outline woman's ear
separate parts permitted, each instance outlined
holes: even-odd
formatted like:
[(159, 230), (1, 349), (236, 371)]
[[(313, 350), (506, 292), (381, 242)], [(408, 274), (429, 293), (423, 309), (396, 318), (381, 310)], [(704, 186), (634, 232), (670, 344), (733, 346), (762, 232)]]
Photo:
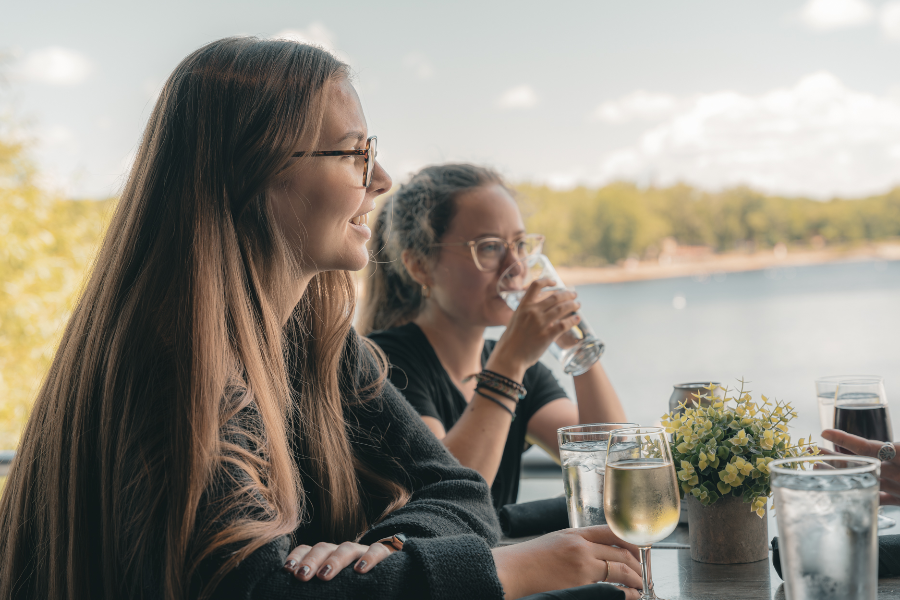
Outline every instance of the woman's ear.
[(415, 255), (412, 251), (407, 249), (402, 252), (401, 259), (405, 268), (414, 281), (420, 285), (425, 286), (432, 286), (432, 281), (430, 271), (427, 266), (421, 258)]

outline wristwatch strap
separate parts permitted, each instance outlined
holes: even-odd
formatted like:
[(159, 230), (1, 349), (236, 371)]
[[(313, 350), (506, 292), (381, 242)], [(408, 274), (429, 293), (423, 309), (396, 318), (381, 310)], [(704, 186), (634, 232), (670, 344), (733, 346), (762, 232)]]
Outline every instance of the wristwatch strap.
[(391, 547), (398, 551), (402, 551), (404, 544), (407, 539), (406, 535), (402, 533), (398, 533), (392, 536), (384, 538), (378, 541), (377, 543), (381, 543)]

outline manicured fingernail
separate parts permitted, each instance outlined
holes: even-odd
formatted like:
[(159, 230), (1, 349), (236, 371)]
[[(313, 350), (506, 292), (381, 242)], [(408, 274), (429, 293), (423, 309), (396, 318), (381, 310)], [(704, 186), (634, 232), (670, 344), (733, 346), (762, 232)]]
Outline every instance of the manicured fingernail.
[(311, 570), (309, 566), (308, 565), (304, 565), (299, 569), (298, 574), (303, 577), (307, 577), (309, 574)]
[(366, 570), (365, 569), (368, 561), (362, 560), (357, 563), (356, 568), (360, 571)]
[(297, 564), (297, 561), (293, 559), (289, 559), (285, 564), (283, 568), (290, 571), (294, 571)]
[(326, 564), (319, 570), (318, 575), (318, 576), (322, 577), (326, 577), (332, 570), (332, 566), (330, 564)]

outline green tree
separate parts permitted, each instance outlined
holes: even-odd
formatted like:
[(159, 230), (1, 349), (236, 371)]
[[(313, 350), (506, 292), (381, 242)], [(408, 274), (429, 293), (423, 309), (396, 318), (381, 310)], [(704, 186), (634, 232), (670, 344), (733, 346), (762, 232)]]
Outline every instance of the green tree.
[(26, 145), (14, 140), (8, 129), (0, 129), (0, 268), (0, 408), (0, 449), (15, 449), (40, 383), (46, 372), (87, 270), (91, 264), (111, 206), (111, 201), (98, 202), (66, 200), (37, 186), (34, 167), (28, 159)]

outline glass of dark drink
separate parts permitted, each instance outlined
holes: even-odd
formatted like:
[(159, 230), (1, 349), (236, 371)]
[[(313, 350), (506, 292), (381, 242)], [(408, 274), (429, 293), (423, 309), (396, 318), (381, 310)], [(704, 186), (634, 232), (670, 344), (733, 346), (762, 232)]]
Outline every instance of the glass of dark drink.
[[(883, 382), (883, 378), (869, 376), (839, 381), (836, 388), (834, 405), (835, 409), (834, 428), (871, 440), (882, 441), (893, 441), (892, 427), (889, 409)], [(895, 520), (885, 516), (879, 512), (878, 528), (883, 529), (897, 525)], [(835, 452), (847, 454), (853, 453), (835, 444)]]

